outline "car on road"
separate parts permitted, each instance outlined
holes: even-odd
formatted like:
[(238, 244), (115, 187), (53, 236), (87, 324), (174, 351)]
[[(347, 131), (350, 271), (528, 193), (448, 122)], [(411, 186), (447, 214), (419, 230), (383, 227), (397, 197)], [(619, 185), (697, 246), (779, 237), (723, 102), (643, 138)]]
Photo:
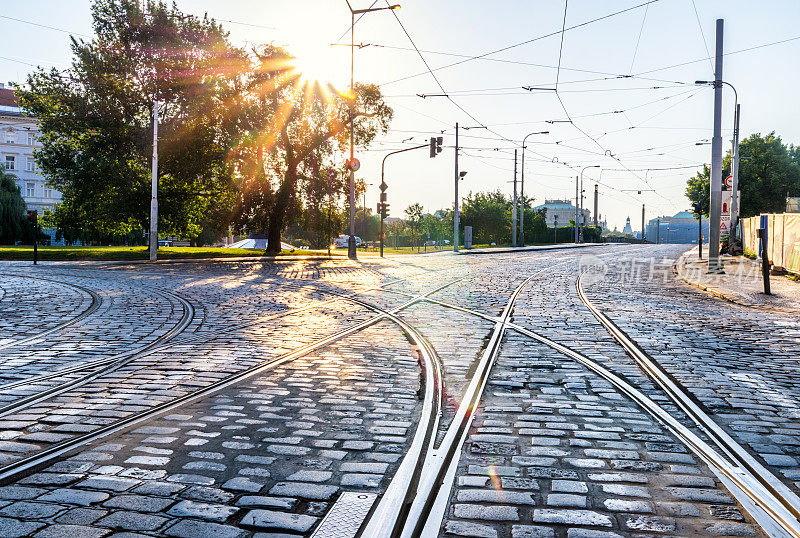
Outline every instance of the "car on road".
[[(348, 244), (349, 236), (344, 234), (343, 234), (334, 239), (333, 244), (334, 248), (347, 248)], [(361, 246), (362, 242), (361, 237), (355, 236), (356, 247)]]

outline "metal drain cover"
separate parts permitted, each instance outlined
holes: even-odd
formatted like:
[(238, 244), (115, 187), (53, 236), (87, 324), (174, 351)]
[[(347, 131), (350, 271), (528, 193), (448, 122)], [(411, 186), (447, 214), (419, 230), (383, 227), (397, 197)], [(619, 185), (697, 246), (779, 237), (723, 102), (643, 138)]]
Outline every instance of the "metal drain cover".
[(355, 537), (362, 523), (369, 512), (377, 497), (376, 493), (344, 492), (334, 504), (313, 534), (311, 538), (350, 538)]

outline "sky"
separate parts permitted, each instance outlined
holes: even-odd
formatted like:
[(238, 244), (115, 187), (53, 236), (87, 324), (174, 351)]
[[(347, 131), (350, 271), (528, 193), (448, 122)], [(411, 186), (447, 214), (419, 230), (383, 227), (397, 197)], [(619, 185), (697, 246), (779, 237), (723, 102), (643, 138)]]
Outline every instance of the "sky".
[[(390, 131), (356, 153), (362, 165), (356, 176), (367, 181), (366, 206), (373, 208), (378, 200), (382, 158), (390, 151), (427, 143), (431, 136), (444, 136), (444, 151), (432, 160), (426, 148), (388, 158), (386, 171), (391, 216), (403, 216), (402, 210), (416, 201), (430, 212), (453, 205), (455, 124), (460, 123), (460, 169), (468, 172), (460, 185), (460, 194), (499, 189), (511, 196), (517, 150), (517, 180), (522, 177), (522, 140), (528, 133), (549, 131), (527, 137), (525, 153), (525, 193), (537, 205), (547, 199), (575, 199), (575, 178), (584, 167), (585, 206), (592, 208), (594, 184), (599, 184), (599, 212), (611, 227), (623, 228), (627, 216), (638, 230), (643, 203), (648, 219), (688, 209), (685, 181), (710, 161), (713, 118), (713, 88), (694, 85), (694, 80), (712, 80), (716, 18), (725, 19), (723, 79), (735, 86), (742, 107), (741, 137), (774, 131), (787, 143), (800, 144), (796, 88), (800, 87), (800, 71), (795, 68), (800, 46), (800, 3), (795, 0), (652, 0), (566, 0), (551, 0), (507, 0), (499, 3), (476, 0), (401, 0), (400, 10), (368, 13), (355, 25), (355, 43), (369, 45), (355, 49), (355, 79), (378, 84), (395, 114)], [(176, 0), (180, 10), (197, 15), (207, 13), (229, 29), (233, 43), (242, 46), (272, 42), (288, 47), (309, 75), (332, 81), (340, 89), (349, 85), (349, 47), (330, 44), (349, 44), (350, 13), (344, 0)], [(90, 0), (31, 0), (5, 4), (0, 12), (0, 81), (22, 82), (35, 66), (66, 68), (70, 62), (69, 36), (91, 37)], [(723, 149), (730, 149), (735, 95), (726, 85), (723, 104)], [(351, 0), (354, 9), (371, 7), (373, 0)], [(374, 7), (386, 6), (386, 0), (375, 0)]]

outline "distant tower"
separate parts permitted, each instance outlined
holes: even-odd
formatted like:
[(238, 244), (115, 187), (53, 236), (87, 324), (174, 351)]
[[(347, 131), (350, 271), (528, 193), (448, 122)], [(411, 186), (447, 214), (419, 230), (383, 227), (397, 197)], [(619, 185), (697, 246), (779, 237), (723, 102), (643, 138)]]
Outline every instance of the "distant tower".
[(625, 234), (633, 234), (633, 232), (630, 221), (630, 217), (627, 217), (626, 222), (626, 224), (623, 230), (624, 235)]

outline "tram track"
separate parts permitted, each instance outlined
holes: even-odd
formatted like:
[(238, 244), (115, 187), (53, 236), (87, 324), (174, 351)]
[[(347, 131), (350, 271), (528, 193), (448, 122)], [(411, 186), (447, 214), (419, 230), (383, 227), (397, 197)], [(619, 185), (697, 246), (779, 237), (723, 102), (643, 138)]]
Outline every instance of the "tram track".
[(58, 284), (63, 286), (77, 290), (86, 294), (91, 298), (90, 303), (83, 311), (67, 320), (59, 323), (49, 329), (37, 333), (20, 339), (4, 343), (0, 343), (0, 350), (23, 345), (37, 341), (72, 325), (74, 325), (96, 312), (102, 304), (102, 300), (98, 294), (87, 288), (79, 285), (46, 278), (39, 276), (8, 274), (2, 274), (1, 276), (7, 276), (45, 281)]
[[(474, 316), (495, 323), (495, 329), (480, 361), (487, 367), (479, 367), (448, 431), (438, 448), (431, 447), (423, 457), (415, 456), (423, 476), (432, 477), (414, 493), (411, 502), (415, 508), (392, 517), (388, 507), (398, 505), (395, 500), (385, 500), (393, 488), (395, 480), (407, 480), (399, 474), (394, 478), (377, 508), (361, 527), (359, 537), (424, 537), (437, 535), (447, 508), (462, 448), (490, 370), (498, 351), (504, 331), (513, 330), (553, 349), (581, 364), (608, 381), (664, 426), (708, 467), (766, 533), (772, 536), (800, 537), (800, 522), (798, 518), (799, 498), (714, 422), (712, 418), (699, 409), (683, 390), (660, 370), (654, 360), (634, 359), (652, 377), (663, 377), (663, 384), (657, 380), (659, 387), (712, 441), (722, 453), (630, 382), (584, 354), (509, 320), (508, 315), (511, 300), (501, 316), (495, 316), (426, 296), (426, 302)], [(628, 353), (644, 353), (639, 346), (619, 329), (603, 324)], [(582, 289), (581, 274), (576, 280), (576, 290), (587, 307), (593, 306)], [(593, 315), (599, 314), (610, 323), (600, 311), (589, 308)], [(515, 289), (514, 298), (527, 282)], [(409, 502), (410, 493), (406, 493), (405, 502)]]
[(675, 427), (682, 441), (707, 464), (717, 475), (722, 477), (729, 490), (743, 505), (765, 530), (772, 530), (771, 535), (783, 535), (800, 537), (800, 498), (735, 440), (707, 413), (690, 397), (689, 393), (666, 372), (661, 365), (599, 309), (588, 297), (582, 285), (583, 274), (576, 280), (576, 289), (581, 300), (592, 314), (648, 376), (654, 381), (676, 406), (699, 427), (720, 450), (721, 454), (687, 429), (684, 433)]
[[(437, 403), (441, 398), (441, 365), (433, 350), (417, 330), (395, 315), (401, 311), (421, 301), (428, 295), (436, 292), (463, 279), (458, 278), (428, 291), (390, 310), (384, 310), (368, 303), (340, 293), (338, 298), (366, 308), (376, 313), (373, 317), (293, 350), (235, 373), (201, 388), (155, 406), (147, 410), (135, 413), (88, 433), (56, 443), (34, 454), (17, 460), (0, 467), (0, 485), (7, 484), (26, 472), (39, 468), (59, 457), (96, 440), (123, 430), (167, 412), (215, 393), (237, 383), (270, 370), (358, 332), (383, 320), (389, 320), (397, 324), (421, 352), (424, 362), (427, 382), (423, 407), (425, 419), (420, 422), (428, 425), (420, 438), (416, 435), (412, 447), (420, 450), (435, 431)], [(402, 470), (413, 474), (414, 470), (405, 466)]]

